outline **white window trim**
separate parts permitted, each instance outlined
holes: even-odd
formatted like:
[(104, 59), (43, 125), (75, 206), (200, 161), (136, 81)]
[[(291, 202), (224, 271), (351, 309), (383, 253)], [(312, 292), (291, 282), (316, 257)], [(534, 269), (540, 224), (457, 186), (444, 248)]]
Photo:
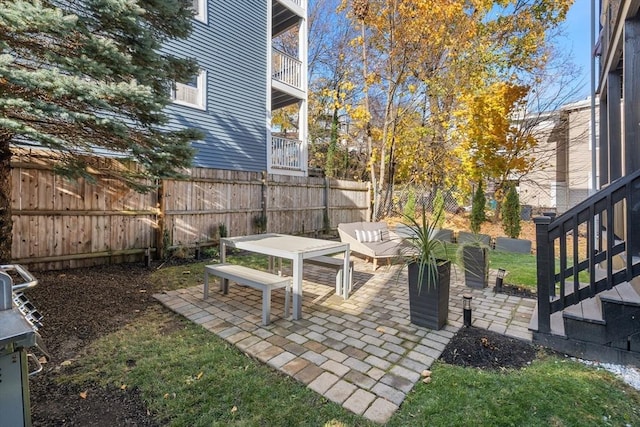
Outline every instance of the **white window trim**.
[(172, 90), (171, 97), (174, 104), (175, 104), (206, 110), (207, 106), (206, 100), (207, 84), (207, 75), (205, 70), (200, 70), (196, 82), (196, 87), (197, 93), (196, 97), (197, 99), (195, 103), (189, 102), (185, 100), (176, 99), (176, 89), (183, 86), (186, 88), (193, 89), (193, 87), (182, 83), (174, 82), (174, 86)]
[(206, 24), (207, 22), (207, 6), (208, 0), (192, 0), (194, 4), (197, 1), (197, 6), (198, 6), (197, 10), (194, 6), (195, 15), (193, 17), (193, 18)]

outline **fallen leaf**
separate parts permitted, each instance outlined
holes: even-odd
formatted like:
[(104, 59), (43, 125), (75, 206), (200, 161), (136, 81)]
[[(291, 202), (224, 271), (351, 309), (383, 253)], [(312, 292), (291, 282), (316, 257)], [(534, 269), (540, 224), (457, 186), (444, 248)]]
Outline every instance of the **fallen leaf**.
[(88, 394), (88, 392), (86, 391), (82, 391), (84, 392), (80, 392), (79, 395), (82, 399), (86, 399)]
[(148, 291), (145, 289), (140, 289), (139, 292), (141, 293), (145, 293)]
[(72, 361), (70, 360), (66, 360), (61, 363), (61, 366), (70, 366), (72, 363)]
[(44, 364), (46, 364), (48, 361), (46, 357), (42, 356), (39, 358), (38, 359), (39, 363)]
[(377, 332), (384, 333), (385, 331), (386, 330), (382, 327), (377, 327), (376, 330)]
[(127, 386), (126, 384), (122, 384), (120, 387), (121, 390), (126, 390)]
[(432, 373), (431, 372), (430, 370), (423, 370), (422, 372), (422, 376), (425, 377), (430, 377)]
[(187, 271), (183, 271), (182, 274), (185, 275), (189, 275), (190, 273), (190, 272), (188, 269)]
[(168, 399), (169, 397), (169, 393), (165, 393), (163, 397), (165, 398), (163, 399)]
[(237, 406), (234, 405), (231, 409), (231, 413), (236, 413), (238, 410)]
[(423, 379), (423, 383), (428, 384), (432, 381), (432, 378), (430, 377), (426, 377)]
[(196, 377), (197, 380), (200, 380), (202, 378), (203, 374), (203, 372), (200, 372)]

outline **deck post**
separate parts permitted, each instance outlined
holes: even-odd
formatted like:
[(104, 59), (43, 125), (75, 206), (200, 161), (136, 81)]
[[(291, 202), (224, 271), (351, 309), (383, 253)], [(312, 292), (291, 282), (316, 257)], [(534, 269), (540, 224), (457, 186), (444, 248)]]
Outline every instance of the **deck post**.
[(536, 226), (536, 246), (537, 268), (537, 283), (538, 305), (538, 332), (543, 333), (549, 333), (551, 329), (550, 326), (550, 303), (549, 298), (555, 294), (554, 278), (553, 259), (553, 249), (548, 238), (548, 229), (552, 219), (547, 216), (533, 218)]

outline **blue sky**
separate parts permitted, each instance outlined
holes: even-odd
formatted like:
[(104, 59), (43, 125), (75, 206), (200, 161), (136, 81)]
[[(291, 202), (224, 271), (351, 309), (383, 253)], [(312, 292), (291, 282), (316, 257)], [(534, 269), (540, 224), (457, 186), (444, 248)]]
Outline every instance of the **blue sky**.
[(567, 44), (566, 48), (571, 51), (575, 64), (581, 68), (583, 79), (585, 83), (580, 93), (580, 98), (586, 98), (590, 93), (590, 59), (591, 43), (590, 39), (591, 35), (590, 25), (591, 17), (591, 0), (576, 0), (569, 11), (565, 25), (567, 37)]

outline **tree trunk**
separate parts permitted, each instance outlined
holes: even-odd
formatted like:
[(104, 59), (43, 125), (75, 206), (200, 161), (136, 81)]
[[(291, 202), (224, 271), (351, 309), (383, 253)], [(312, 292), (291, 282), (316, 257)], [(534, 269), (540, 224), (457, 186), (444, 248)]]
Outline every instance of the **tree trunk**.
[[(377, 187), (378, 189), (376, 178), (375, 163), (372, 158), (373, 154), (373, 145), (371, 133), (371, 116), (368, 89), (368, 71), (366, 43), (366, 35), (364, 18), (362, 18), (362, 50), (363, 68), (364, 90), (364, 97), (365, 109), (368, 115), (366, 124), (365, 125), (367, 142), (368, 158), (368, 165), (370, 173), (370, 179), (373, 189), (373, 208), (372, 210), (374, 218), (377, 219), (375, 214), (377, 211), (379, 203), (379, 194), (377, 194)], [(358, 2), (363, 4), (368, 2)]]
[(12, 249), (12, 236), (11, 191), (12, 187), (11, 170), (11, 152), (10, 147), (11, 135), (0, 132), (0, 263), (7, 264), (11, 262), (12, 256), (11, 247)]

